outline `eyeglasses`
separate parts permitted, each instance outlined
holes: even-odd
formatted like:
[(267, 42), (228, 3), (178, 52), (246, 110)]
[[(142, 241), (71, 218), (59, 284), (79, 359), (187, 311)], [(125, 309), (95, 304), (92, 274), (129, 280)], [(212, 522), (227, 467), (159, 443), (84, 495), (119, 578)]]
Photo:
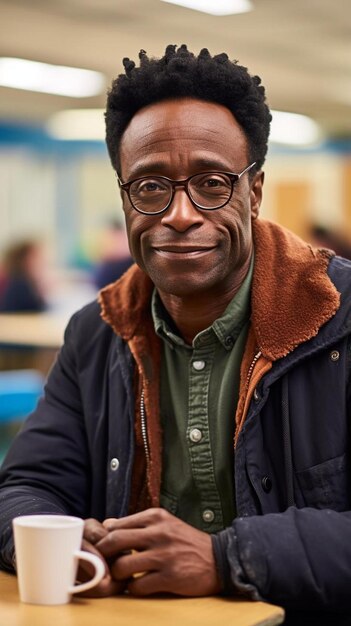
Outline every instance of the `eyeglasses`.
[(118, 178), (119, 187), (126, 192), (133, 208), (140, 213), (156, 215), (165, 212), (171, 205), (177, 187), (183, 187), (191, 202), (198, 208), (204, 210), (213, 210), (221, 208), (229, 202), (232, 196), (234, 184), (238, 182), (242, 176), (257, 164), (254, 162), (239, 173), (223, 172), (206, 172), (193, 175), (183, 180), (173, 180), (163, 176), (146, 176), (124, 183)]

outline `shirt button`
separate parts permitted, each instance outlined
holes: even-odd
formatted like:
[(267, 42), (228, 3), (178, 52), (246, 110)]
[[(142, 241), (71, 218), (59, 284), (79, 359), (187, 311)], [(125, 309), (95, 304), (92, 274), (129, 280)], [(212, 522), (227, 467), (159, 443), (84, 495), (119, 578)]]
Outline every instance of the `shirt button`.
[(112, 471), (116, 471), (118, 469), (119, 465), (119, 460), (116, 458), (112, 458), (110, 462), (110, 468)]
[(189, 437), (192, 442), (197, 443), (201, 441), (202, 437), (202, 433), (200, 429), (196, 428), (195, 428), (190, 431)]
[(205, 367), (206, 365), (205, 361), (201, 360), (196, 360), (198, 361), (193, 361), (192, 365), (194, 370), (198, 371), (202, 371)]
[(232, 336), (230, 335), (226, 337), (224, 342), (226, 347), (231, 348), (232, 348), (234, 344), (234, 340)]
[(213, 521), (215, 517), (213, 510), (209, 509), (205, 509), (202, 514), (203, 521), (207, 523), (209, 523)]

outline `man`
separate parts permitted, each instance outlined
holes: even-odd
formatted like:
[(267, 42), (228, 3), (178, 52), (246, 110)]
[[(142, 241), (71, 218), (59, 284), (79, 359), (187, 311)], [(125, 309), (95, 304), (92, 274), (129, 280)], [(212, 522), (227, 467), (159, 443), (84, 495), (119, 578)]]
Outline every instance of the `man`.
[(184, 47), (168, 46), (162, 60), (150, 59), (141, 50), (139, 67), (124, 58), (125, 73), (114, 82), (106, 104), (107, 143), (122, 195), (130, 248), (136, 264), (116, 283), (101, 292), (99, 301), (78, 312), (69, 323), (62, 349), (47, 382), (45, 396), (14, 443), (1, 471), (1, 565), (10, 570), (15, 562), (10, 520), (21, 513), (68, 513), (86, 518), (84, 547), (103, 557), (107, 574), (95, 593), (106, 596), (127, 589), (136, 596), (168, 591), (179, 595), (205, 595), (223, 592), (271, 601), (289, 608), (348, 610), (351, 579), (351, 534), (348, 413), (350, 354), (350, 264), (326, 250), (316, 250), (282, 228), (259, 218), (270, 117), (261, 81), (224, 54), (213, 57), (204, 49), (196, 57)]

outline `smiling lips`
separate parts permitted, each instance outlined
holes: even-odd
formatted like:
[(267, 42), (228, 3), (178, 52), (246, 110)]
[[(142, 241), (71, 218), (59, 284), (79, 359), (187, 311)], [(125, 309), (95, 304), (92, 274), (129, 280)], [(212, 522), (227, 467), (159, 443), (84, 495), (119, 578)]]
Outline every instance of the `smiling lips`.
[(164, 245), (160, 247), (154, 247), (155, 252), (161, 255), (169, 258), (178, 259), (204, 255), (214, 250), (215, 246), (201, 246), (193, 245), (189, 246), (185, 245), (177, 246), (179, 245)]

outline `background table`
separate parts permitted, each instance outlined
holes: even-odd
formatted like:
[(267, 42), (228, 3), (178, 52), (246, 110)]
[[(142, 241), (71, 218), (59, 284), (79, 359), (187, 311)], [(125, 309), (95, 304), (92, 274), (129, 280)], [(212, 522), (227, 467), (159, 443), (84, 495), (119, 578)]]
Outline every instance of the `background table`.
[(66, 315), (62, 315), (50, 313), (37, 313), (33, 314), (17, 313), (0, 313), (0, 344), (11, 345), (50, 348), (58, 349), (61, 345), (63, 340), (64, 329), (68, 320)]
[(64, 331), (70, 315), (62, 313), (46, 312), (44, 313), (0, 313), (0, 370), (36, 369), (46, 376), (52, 365), (57, 353), (63, 342)]
[(159, 625), (174, 626), (258, 626), (274, 626), (282, 623), (284, 619), (284, 611), (279, 607), (259, 602), (250, 602), (225, 599), (219, 597), (197, 598), (154, 598), (142, 599), (124, 596), (100, 599), (75, 598), (71, 604), (52, 607), (39, 606), (20, 603), (17, 588), (17, 580), (14, 576), (0, 572), (0, 626), (155, 626)]

